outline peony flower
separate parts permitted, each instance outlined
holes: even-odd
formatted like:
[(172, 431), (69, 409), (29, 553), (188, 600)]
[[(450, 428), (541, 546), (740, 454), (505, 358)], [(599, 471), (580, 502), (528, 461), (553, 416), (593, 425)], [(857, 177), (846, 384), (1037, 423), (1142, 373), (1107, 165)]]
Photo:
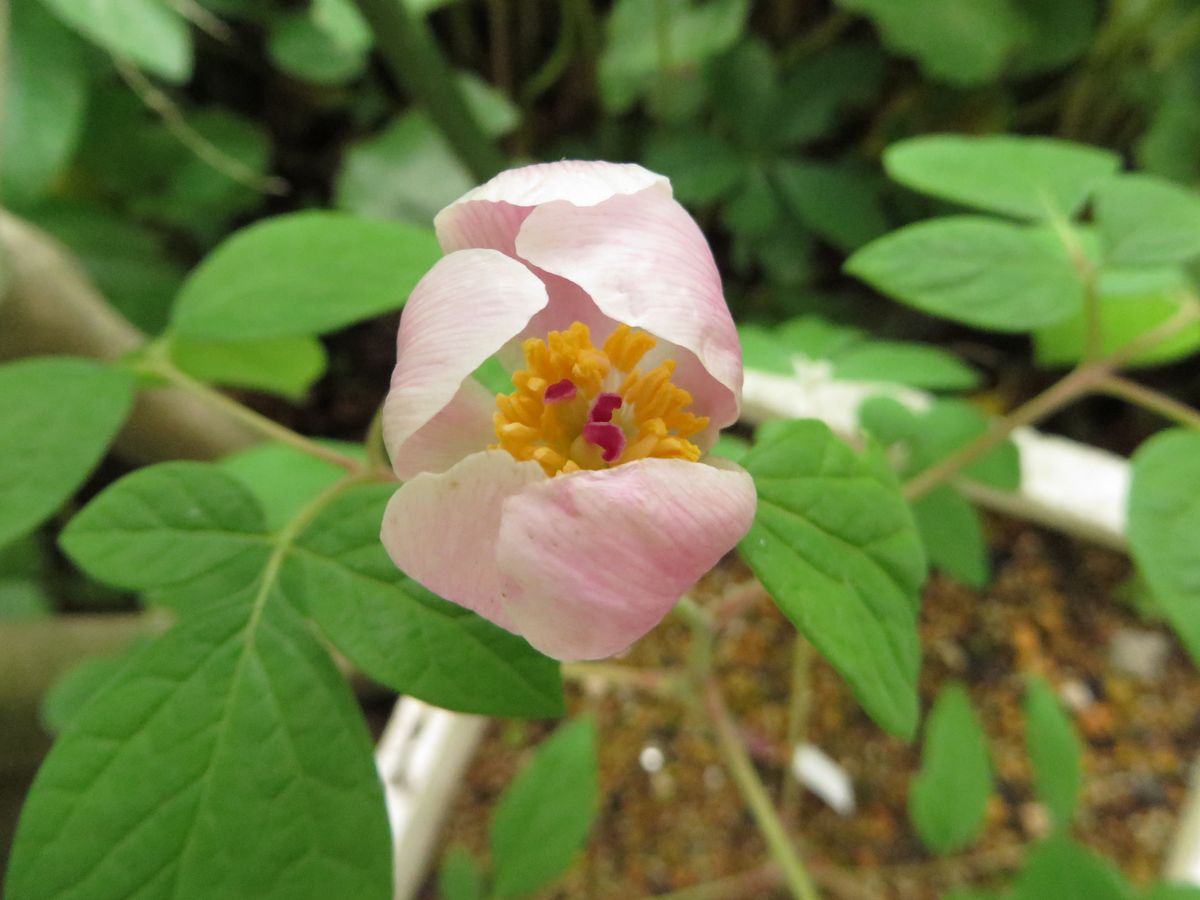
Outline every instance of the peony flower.
[[(397, 363), (382, 415), (385, 440), (401, 485), (386, 509), (381, 538), (396, 566), (432, 591), (524, 637), (543, 653), (563, 660), (601, 658), (622, 651), (661, 620), (678, 599), (748, 531), (757, 501), (751, 477), (736, 465), (701, 458), (720, 430), (738, 417), (742, 376), (741, 351), (711, 252), (697, 225), (671, 195), (669, 180), (635, 165), (569, 161), (509, 170), (463, 196), (434, 219), (445, 254), (415, 288), (400, 319)], [(511, 393), (491, 395), (471, 375), (495, 353), (512, 369)]]

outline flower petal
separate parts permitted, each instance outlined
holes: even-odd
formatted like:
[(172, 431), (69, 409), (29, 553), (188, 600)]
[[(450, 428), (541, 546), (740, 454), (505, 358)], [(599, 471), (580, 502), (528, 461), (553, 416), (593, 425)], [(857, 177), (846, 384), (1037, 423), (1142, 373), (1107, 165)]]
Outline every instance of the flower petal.
[(424, 472), (435, 473), (445, 471), (466, 456), (477, 452), (495, 442), (494, 414), (497, 409), (495, 395), (473, 378), (467, 378), (447, 405), (397, 448), (397, 455), (390, 459), (394, 470), (403, 480)]
[[(397, 361), (383, 413), (383, 427), (386, 444), (393, 460), (407, 460), (404, 445), (456, 397), (462, 384), (485, 360), (523, 330), (533, 316), (546, 306), (548, 299), (544, 284), (524, 265), (493, 250), (465, 250), (443, 257), (416, 286), (402, 314), (397, 341)], [(396, 468), (402, 478), (415, 472)], [(427, 441), (423, 452), (431, 451)]]
[(652, 191), (630, 196), (616, 196), (597, 206), (579, 207), (564, 203), (549, 203), (536, 208), (525, 220), (516, 239), (516, 253), (534, 266), (578, 284), (605, 316), (634, 327), (639, 327), (694, 354), (715, 383), (696, 391), (696, 408), (720, 427), (736, 421), (742, 380), (741, 353), (737, 333), (722, 292), (720, 277), (706, 240), (691, 216), (677, 202)]
[(678, 460), (648, 459), (601, 471), (581, 472), (533, 483), (504, 502), (496, 559), (502, 575), (504, 609), (518, 632), (543, 653), (564, 660), (601, 658), (620, 652), (653, 627), (688, 588), (721, 559), (750, 528), (756, 505), (755, 487), (749, 474), (735, 466), (715, 466)]
[(514, 628), (500, 605), (501, 585), (494, 552), (500, 528), (503, 502), (534, 483), (548, 479), (536, 462), (519, 462), (503, 450), (485, 450), (467, 457), (442, 474), (423, 473), (402, 485), (390, 500), (383, 519), (381, 539), (393, 562), (406, 574), (435, 593), (473, 611), (509, 630)]
[(617, 195), (634, 194), (651, 188), (669, 198), (671, 194), (669, 179), (633, 164), (567, 160), (558, 162), (532, 165), (508, 170), (469, 192), (434, 217), (437, 234), (445, 253), (472, 247), (493, 248), (513, 256), (516, 234), (533, 207), (552, 201), (564, 201), (577, 206), (593, 206)]

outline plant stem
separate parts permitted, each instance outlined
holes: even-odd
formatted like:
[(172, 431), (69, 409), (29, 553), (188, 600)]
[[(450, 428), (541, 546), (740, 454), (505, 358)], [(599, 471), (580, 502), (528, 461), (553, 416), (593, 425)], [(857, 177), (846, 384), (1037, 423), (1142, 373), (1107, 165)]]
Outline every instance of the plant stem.
[(487, 180), (505, 168), (506, 161), (473, 115), (460, 89), (456, 75), (444, 57), (424, 19), (409, 10), (404, 0), (354, 0), (357, 6), (372, 28), (380, 52), (393, 74), (413, 98), (420, 103), (473, 177), (481, 181)]
[(818, 900), (819, 895), (812, 879), (795, 849), (754, 767), (731, 715), (726, 707), (715, 682), (710, 677), (706, 686), (706, 705), (717, 734), (719, 747), (729, 770), (743, 798), (754, 817), (792, 895), (800, 900)]
[(787, 735), (788, 761), (789, 770), (784, 779), (780, 804), (780, 815), (785, 821), (794, 814), (798, 796), (798, 780), (790, 771), (791, 757), (797, 747), (804, 739), (806, 733), (811, 701), (811, 688), (810, 681), (812, 662), (812, 646), (804, 635), (797, 630), (793, 645), (792, 675), (790, 688)]
[(1122, 399), (1190, 428), (1200, 429), (1200, 412), (1190, 406), (1153, 389), (1118, 375), (1111, 375), (1098, 383), (1095, 388), (1096, 392), (1105, 394)]

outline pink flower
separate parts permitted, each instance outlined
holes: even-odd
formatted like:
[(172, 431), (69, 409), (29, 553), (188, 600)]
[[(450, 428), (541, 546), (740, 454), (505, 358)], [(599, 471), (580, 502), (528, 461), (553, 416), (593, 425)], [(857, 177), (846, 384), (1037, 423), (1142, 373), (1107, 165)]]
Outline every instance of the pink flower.
[[(414, 289), (400, 321), (397, 363), (384, 409), (384, 435), (397, 475), (406, 481), (390, 501), (383, 524), (382, 539), (397, 567), (431, 590), (526, 638), (534, 647), (558, 659), (602, 658), (621, 651), (657, 624), (682, 594), (748, 531), (757, 501), (751, 477), (733, 464), (700, 459), (719, 431), (738, 416), (742, 378), (741, 351), (709, 247), (695, 222), (672, 197), (669, 181), (636, 165), (568, 161), (509, 170), (467, 194), (435, 217), (444, 256)], [(491, 395), (471, 374), (497, 352), (514, 369), (511, 394)]]

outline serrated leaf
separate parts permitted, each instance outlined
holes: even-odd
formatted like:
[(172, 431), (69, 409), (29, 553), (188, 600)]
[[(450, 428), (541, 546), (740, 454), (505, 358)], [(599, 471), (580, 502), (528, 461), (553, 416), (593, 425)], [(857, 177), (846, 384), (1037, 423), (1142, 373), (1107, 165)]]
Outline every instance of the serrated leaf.
[(104, 582), (133, 589), (153, 588), (188, 581), (244, 558), (265, 560), (269, 548), (262, 512), (253, 496), (239, 481), (212, 464), (193, 462), (168, 462), (138, 470), (111, 484), (71, 520), (59, 539), (64, 551), (88, 574)]
[(1026, 737), (1027, 749), (1033, 767), (1035, 792), (1038, 798), (1049, 810), (1056, 826), (1066, 829), (1070, 825), (1078, 799), (1082, 781), (1081, 759), (1082, 748), (1073, 726), (1050, 685), (1041, 676), (1033, 676), (1028, 680), (1024, 704), (1027, 732)]
[(895, 299), (924, 312), (975, 327), (1004, 332), (1024, 332), (1065, 319), (1082, 309), (1084, 286), (1066, 254), (1044, 235), (1023, 227), (983, 217), (957, 216), (926, 221), (902, 228), (871, 243), (854, 254), (845, 264), (845, 270)]
[(883, 381), (929, 390), (965, 390), (978, 386), (979, 374), (952, 354), (932, 345), (883, 341), (867, 341), (835, 357), (833, 371), (835, 377), (848, 380)]
[(1095, 193), (1095, 218), (1105, 249), (1105, 258), (1110, 264), (1148, 266), (1184, 262), (1200, 254), (1200, 197), (1193, 191), (1152, 175), (1126, 174), (1103, 181)]
[(45, 5), (66, 24), (116, 57), (127, 58), (149, 72), (173, 83), (181, 83), (191, 76), (192, 64), (192, 44), (188, 23), (174, 7), (159, 0), (41, 0)]
[(244, 340), (322, 333), (401, 307), (415, 284), (441, 255), (433, 231), (390, 222), (369, 221), (338, 213), (307, 211), (267, 219), (235, 233), (207, 257), (186, 279), (171, 316), (177, 334), (195, 338)]
[(522, 896), (531, 893), (562, 873), (585, 841), (597, 812), (598, 794), (595, 725), (585, 717), (565, 725), (540, 745), (532, 761), (512, 782), (501, 797), (491, 824), (491, 854), (494, 873), (493, 895), (498, 898)]
[(911, 785), (909, 796), (909, 813), (923, 842), (937, 853), (946, 854), (965, 848), (978, 838), (983, 828), (988, 799), (992, 791), (993, 781), (985, 735), (965, 689), (960, 684), (951, 684), (941, 690), (926, 722), (921, 769)]
[(913, 510), (928, 558), (932, 566), (952, 576), (968, 586), (980, 589), (986, 586), (990, 574), (987, 545), (979, 515), (972, 504), (954, 487), (943, 485), (913, 504)]
[(134, 394), (133, 379), (128, 373), (85, 360), (66, 357), (49, 357), (21, 361), (0, 366), (0, 447), (0, 546), (31, 529), (60, 507), (100, 461), (128, 413)]
[(1176, 428), (1159, 433), (1139, 447), (1132, 458), (1132, 477), (1128, 505), (1128, 534), (1132, 556), (1157, 601), (1195, 661), (1200, 662), (1200, 493), (1195, 489), (1200, 482), (1200, 432)]
[(282, 579), (287, 593), (305, 606), (334, 645), (374, 679), (404, 693), (448, 709), (491, 715), (542, 717), (560, 715), (564, 709), (558, 664), (533, 650), (528, 643), (459, 606), (440, 599), (398, 571), (379, 541), (380, 522), (394, 486), (379, 485), (350, 490), (329, 505), (299, 537), (284, 565)]
[(997, 135), (979, 137), (955, 135), (931, 135), (908, 139), (892, 145), (884, 152), (884, 165), (889, 177), (915, 190), (977, 209), (1030, 220), (1071, 217), (1082, 206), (1097, 185), (1120, 168), (1120, 157), (1106, 150), (1055, 139)]
[(69, 724), (46, 760), (29, 795), (14, 842), (6, 889), (26, 900), (117, 900), (133, 896), (238, 897), (324, 900), (329, 897), (386, 898), (391, 896), (389, 828), (369, 737), (354, 700), (326, 653), (283, 601), (269, 600), (271, 584), (265, 581), (255, 604), (226, 604), (186, 620), (139, 652)]
[(1133, 892), (1116, 867), (1106, 859), (1064, 837), (1053, 837), (1036, 846), (1016, 880), (1014, 900), (1132, 900)]
[(87, 75), (79, 41), (37, 2), (18, 2), (12, 8), (6, 78), (3, 95), (5, 116), (3, 132), (0, 136), (0, 194), (8, 206), (27, 206), (43, 194), (56, 174), (66, 165), (79, 139), (87, 93)]
[(741, 463), (754, 477), (760, 500), (754, 525), (739, 548), (780, 608), (846, 679), (869, 714), (886, 730), (911, 738), (917, 725), (917, 678), (921, 653), (916, 629), (920, 587), (926, 575), (924, 554), (913, 518), (885, 456), (875, 445), (858, 457), (819, 421), (787, 422), (763, 435)]
[(323, 343), (308, 334), (241, 341), (222, 341), (173, 337), (168, 342), (168, 352), (175, 365), (186, 373), (199, 380), (225, 386), (249, 388), (277, 394), (293, 400), (301, 400), (314, 382), (324, 374), (328, 362)]

